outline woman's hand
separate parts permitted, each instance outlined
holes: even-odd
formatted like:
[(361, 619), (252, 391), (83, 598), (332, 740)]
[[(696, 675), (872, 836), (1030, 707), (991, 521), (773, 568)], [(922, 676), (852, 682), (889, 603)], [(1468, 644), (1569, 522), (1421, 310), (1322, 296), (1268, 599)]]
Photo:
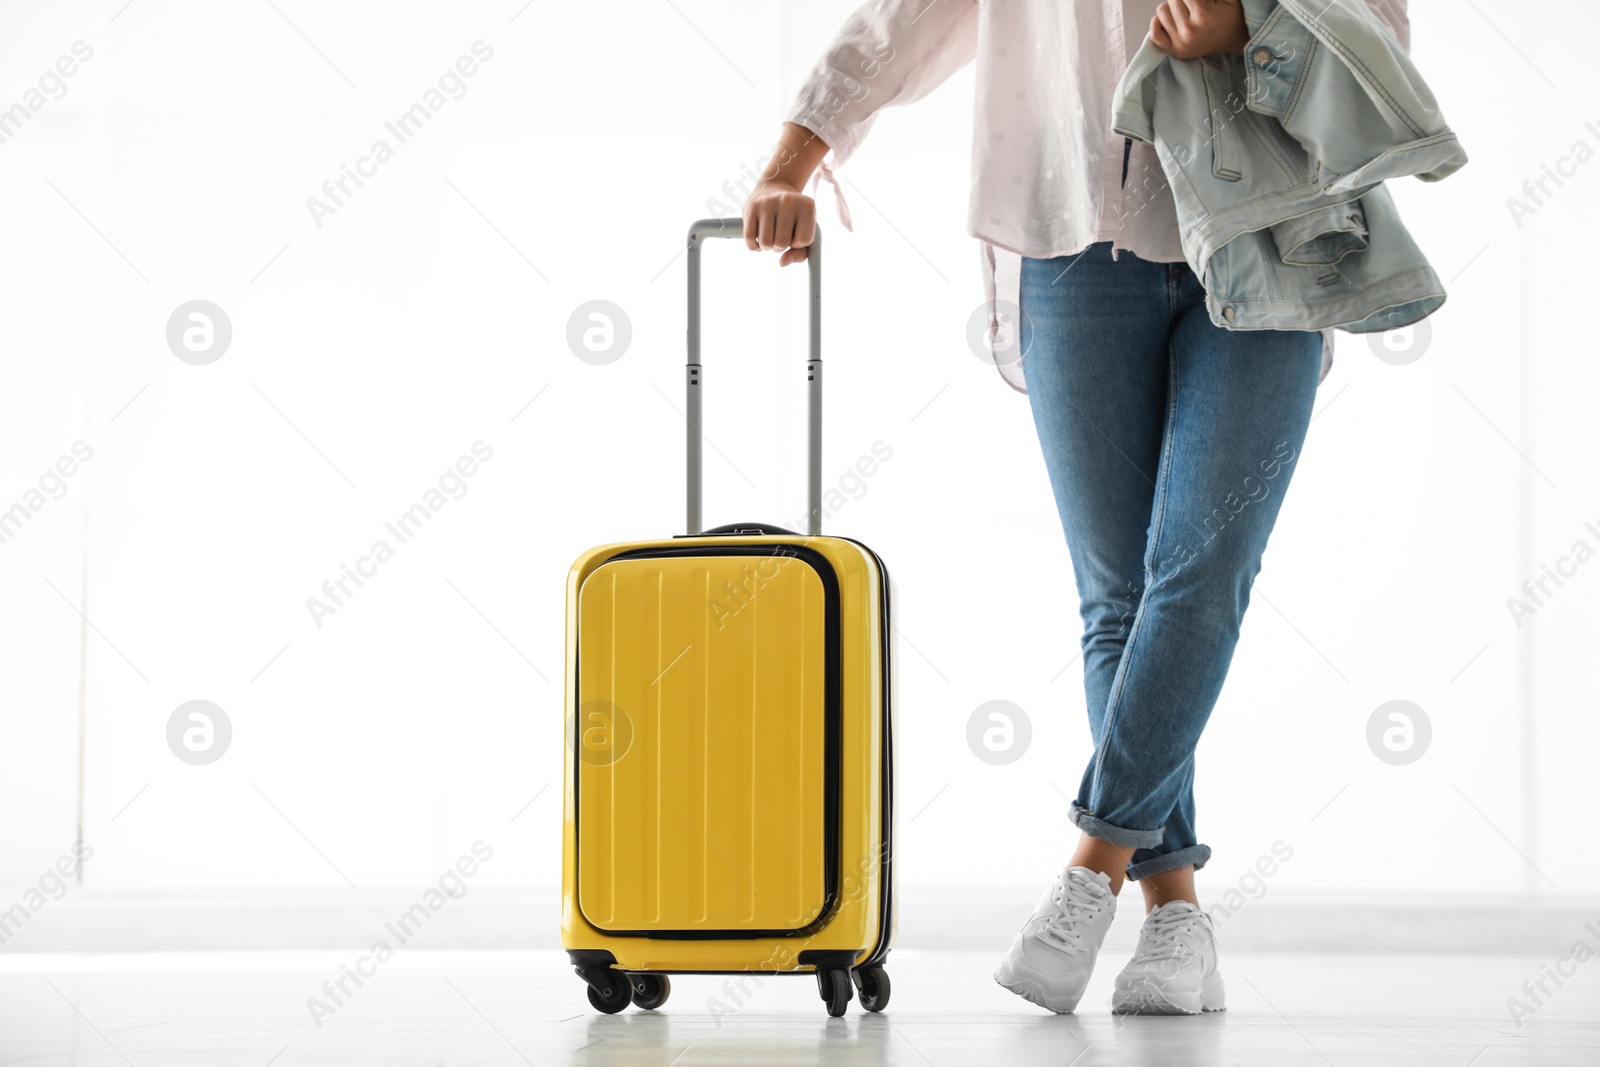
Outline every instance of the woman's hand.
[(1158, 8), (1149, 31), (1152, 42), (1160, 49), (1176, 58), (1191, 59), (1221, 52), (1242, 52), (1250, 37), (1240, 0), (1165, 0)]
[(815, 237), (815, 201), (785, 181), (768, 179), (759, 182), (746, 200), (743, 208), (744, 234), (747, 248), (781, 250), (780, 267), (806, 260)]

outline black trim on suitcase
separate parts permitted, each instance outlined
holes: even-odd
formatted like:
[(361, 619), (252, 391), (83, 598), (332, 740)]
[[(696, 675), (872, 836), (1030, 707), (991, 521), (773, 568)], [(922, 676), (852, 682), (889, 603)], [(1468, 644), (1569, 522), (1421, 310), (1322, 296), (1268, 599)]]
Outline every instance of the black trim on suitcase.
[(722, 526), (695, 534), (675, 534), (674, 539), (683, 538), (717, 536), (775, 535), (792, 537), (803, 536), (796, 532), (785, 528), (756, 523), (737, 523)]
[[(624, 551), (610, 557), (595, 566), (594, 571), (615, 560), (688, 556), (785, 556), (806, 562), (818, 575), (824, 589), (825, 618), (824, 693), (824, 898), (817, 916), (802, 928), (769, 930), (617, 930), (603, 928), (582, 913), (581, 892), (575, 894), (574, 905), (590, 927), (605, 936), (679, 940), (746, 940), (764, 937), (807, 937), (825, 927), (839, 907), (842, 731), (841, 670), (839, 640), (839, 583), (830, 563), (817, 551), (791, 542), (772, 545), (699, 545), (665, 546)], [(578, 812), (582, 762), (576, 745), (572, 754), (574, 779), (574, 864), (582, 845)], [(569, 713), (581, 706), (577, 666), (581, 647), (574, 657), (574, 704)]]
[(863, 542), (850, 538), (840, 538), (858, 546), (872, 558), (879, 571), (881, 620), (880, 633), (882, 668), (883, 739), (881, 817), (880, 925), (877, 944), (861, 966), (881, 965), (888, 956), (893, 925), (892, 842), (893, 762), (892, 727), (893, 712), (892, 689), (893, 677), (889, 574), (880, 556)]

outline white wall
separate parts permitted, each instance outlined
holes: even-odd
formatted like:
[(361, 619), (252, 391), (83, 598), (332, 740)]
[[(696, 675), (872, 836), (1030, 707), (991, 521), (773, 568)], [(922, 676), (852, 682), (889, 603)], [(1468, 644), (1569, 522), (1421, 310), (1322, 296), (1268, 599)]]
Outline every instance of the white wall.
[[(80, 900), (367, 898), (417, 893), (480, 838), (496, 850), (476, 881), (487, 893), (549, 895), (559, 880), (562, 594), (567, 563), (588, 544), (676, 533), (682, 521), (683, 232), (766, 155), (797, 84), (854, 3), (731, 3), (225, 5), (117, 0), (95, 5), (12, 4), (0, 32), (1, 108), (81, 39), (94, 54), (0, 151), (4, 202), (0, 507), (10, 507), (79, 439), (94, 455), (0, 550), (0, 663), (12, 686), (0, 712), (0, 908), (18, 900), (74, 844), (80, 788), (86, 842)], [(1600, 493), (1593, 472), (1596, 376), (1585, 253), (1596, 244), (1600, 164), (1587, 163), (1519, 227), (1506, 202), (1580, 141), (1600, 150), (1595, 70), (1553, 58), (1545, 41), (1591, 39), (1600, 22), (1593, 5), (1416, 2), (1414, 50), (1473, 160), (1444, 184), (1395, 188), (1408, 224), (1451, 290), (1425, 358), (1393, 367), (1344, 334), (1198, 765), (1201, 831), (1216, 853), (1203, 891), (1220, 894), (1281, 838), (1295, 849), (1272, 891), (1425, 900), (1468, 891), (1566, 902), (1600, 893), (1590, 828), (1600, 562), (1578, 572), (1520, 629), (1505, 602), (1580, 538), (1600, 547)], [(881, 439), (894, 455), (830, 524), (882, 552), (898, 586), (902, 894), (1034, 885), (1063, 860), (1073, 835), (1065, 809), (1088, 755), (1071, 575), (1026, 404), (966, 348), (965, 323), (981, 300), (976, 242), (964, 234), (973, 76), (969, 67), (916, 107), (888, 112), (842, 173), (856, 232), (843, 232), (825, 189), (828, 471), (842, 473)], [(708, 522), (789, 519), (800, 507), (804, 275), (727, 244), (707, 251)], [(305, 604), (481, 440), (494, 456), (344, 607), (315, 626)], [(312, 198), (481, 39), (494, 55), (337, 213), (312, 221)], [(968, 752), (964, 726), (976, 705), (1000, 697), (1027, 709), (1034, 741), (1021, 761), (993, 768)], [(1373, 708), (1397, 697), (1422, 705), (1435, 731), (1427, 756), (1404, 768), (1379, 762), (1364, 739)], [(207, 367), (180, 362), (164, 340), (169, 314), (196, 297), (222, 306), (234, 328), (230, 349)], [(167, 718), (192, 698), (224, 707), (235, 735), (221, 761), (190, 767), (166, 747)], [(572, 310), (597, 297), (626, 309), (632, 347), (607, 367), (577, 360), (564, 339)], [(79, 773), (79, 605), (86, 605), (85, 761)]]

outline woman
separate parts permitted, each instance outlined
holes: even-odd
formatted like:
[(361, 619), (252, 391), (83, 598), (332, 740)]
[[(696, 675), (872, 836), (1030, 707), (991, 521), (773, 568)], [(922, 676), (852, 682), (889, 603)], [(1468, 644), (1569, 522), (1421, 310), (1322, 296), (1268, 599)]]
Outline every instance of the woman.
[[(781, 251), (780, 265), (803, 261), (814, 234), (815, 202), (801, 192), (831, 148), (837, 166), (854, 153), (881, 107), (917, 100), (976, 57), (977, 101), (969, 232), (981, 241), (992, 325), (1016, 315), (1021, 357), (999, 365), (1008, 382), (1026, 389), (1071, 556), (1081, 604), (1085, 687), (1094, 752), (1069, 813), (1082, 837), (1022, 928), (994, 974), (1000, 985), (1053, 1012), (1073, 1012), (1085, 989), (1126, 878), (1140, 882), (1147, 911), (1137, 950), (1114, 984), (1113, 1011), (1193, 1014), (1225, 1007), (1211, 919), (1198, 905), (1193, 876), (1211, 853), (1195, 834), (1194, 748), (1223, 684), (1256, 573), (1309, 423), (1315, 390), (1331, 364), (1331, 331), (1230, 331), (1211, 324), (1200, 283), (1184, 261), (1172, 198), (1151, 147), (1110, 133), (1111, 93), (1146, 31), (1156, 46), (1181, 60), (1245, 49), (1250, 35), (1239, 0), (873, 0), (850, 16), (795, 100), (771, 166), (743, 206), (747, 247)], [(1409, 42), (1404, 0), (1365, 0), (1403, 44)]]

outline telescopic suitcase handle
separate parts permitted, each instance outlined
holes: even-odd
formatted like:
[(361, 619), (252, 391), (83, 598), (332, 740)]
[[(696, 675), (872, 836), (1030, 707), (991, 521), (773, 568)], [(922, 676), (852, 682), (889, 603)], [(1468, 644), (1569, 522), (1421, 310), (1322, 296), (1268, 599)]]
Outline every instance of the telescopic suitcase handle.
[[(702, 533), (701, 516), (702, 488), (702, 427), (700, 337), (701, 284), (700, 255), (704, 237), (743, 238), (743, 218), (711, 218), (695, 221), (688, 231), (688, 279), (686, 387), (687, 405), (687, 534), (693, 536)], [(820, 224), (808, 249), (809, 289), (809, 349), (806, 367), (808, 399), (808, 495), (807, 534), (820, 535), (821, 499), (821, 401), (822, 367), (820, 355), (821, 312), (820, 269), (822, 234)]]

